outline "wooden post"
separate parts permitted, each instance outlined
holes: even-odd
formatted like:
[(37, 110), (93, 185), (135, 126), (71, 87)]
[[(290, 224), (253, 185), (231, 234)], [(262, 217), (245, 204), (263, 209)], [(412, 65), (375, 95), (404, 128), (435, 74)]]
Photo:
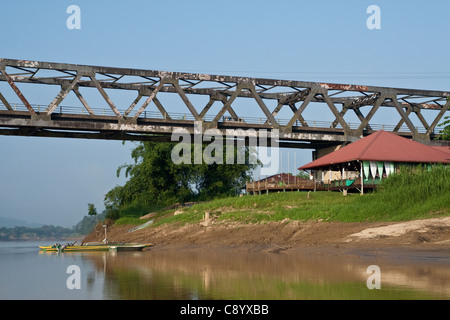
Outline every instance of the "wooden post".
[(332, 178), (332, 171), (330, 167), (329, 172), (329, 179), (328, 190), (330, 190), (332, 186), (331, 184)]
[(363, 163), (364, 162), (360, 161), (361, 166), (360, 164), (361, 171), (360, 175), (361, 179), (361, 191), (360, 195), (363, 195), (364, 193), (364, 178)]
[(105, 233), (105, 237), (103, 241), (103, 243), (107, 244), (108, 243), (107, 234), (107, 226), (106, 224), (104, 225), (103, 226)]

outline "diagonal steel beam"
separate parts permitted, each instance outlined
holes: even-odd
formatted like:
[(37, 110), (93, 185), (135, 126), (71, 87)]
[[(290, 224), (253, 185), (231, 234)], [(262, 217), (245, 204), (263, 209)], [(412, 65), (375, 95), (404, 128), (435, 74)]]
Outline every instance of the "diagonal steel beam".
[(53, 112), (59, 105), (62, 101), (62, 100), (66, 98), (69, 93), (75, 86), (82, 76), (80, 75), (82, 74), (77, 74), (77, 75), (71, 83), (67, 86), (63, 86), (61, 90), (49, 105), (45, 111), (50, 116)]
[[(291, 109), (294, 114), (297, 110), (296, 106), (295, 108), (295, 103), (299, 102), (304, 100), (306, 96), (310, 93), (310, 89), (308, 88), (290, 95), (286, 96), (282, 98), (278, 99), (278, 103), (275, 109), (273, 110), (272, 115), (274, 117), (279, 113), (284, 105), (288, 105)], [(303, 126), (308, 126), (301, 115), (299, 115), (298, 119), (302, 122)]]
[[(399, 131), (404, 122), (404, 120), (405, 119), (401, 118), (394, 129), (392, 130), (395, 132)], [(412, 111), (412, 109), (408, 106), (410, 105), (404, 107), (406, 108), (406, 109), (405, 113), (408, 117), (409, 115)]]
[(4, 66), (0, 66), (0, 71), (3, 75), (13, 90), (32, 115), (36, 115), (37, 114), (20, 90), (15, 84), (13, 80), (11, 78), (7, 73)]
[(414, 108), (413, 109), (413, 110), (416, 115), (427, 131), (429, 128), (429, 126), (427, 122), (423, 116), (420, 111), (420, 109)]
[(336, 119), (342, 127), (346, 133), (349, 132), (350, 129), (345, 121), (328, 95), (328, 93), (324, 91), (322, 94), (325, 101), (329, 108), (332, 112), (336, 118)]
[(161, 79), (159, 84), (158, 85), (150, 94), (146, 100), (142, 105), (133, 118), (136, 119), (140, 116), (140, 115), (145, 109), (148, 105), (153, 100), (156, 95), (161, 89), (164, 85), (165, 83), (163, 79)]
[(387, 97), (387, 95), (385, 94), (381, 94), (377, 99), (374, 106), (371, 109), (367, 115), (363, 120), (357, 130), (360, 131), (361, 131), (365, 128), (367, 128), (369, 131), (371, 128), (368, 124), (371, 119), (375, 113), (379, 108)]
[(201, 118), (194, 107), (191, 103), (189, 99), (187, 97), (185, 93), (181, 88), (179, 85), (178, 80), (173, 80), (172, 83), (176, 90), (179, 95), (188, 108), (191, 113), (197, 121), (201, 121)]
[(140, 89), (137, 97), (136, 98), (132, 103), (128, 109), (124, 112), (124, 117), (127, 117), (129, 114), (134, 108), (143, 96), (143, 94)]
[(171, 119), (170, 115), (168, 113), (163, 106), (157, 97), (155, 97), (154, 96), (153, 101), (160, 112), (164, 118), (165, 119)]
[(274, 128), (279, 128), (279, 124), (278, 124), (273, 116), (270, 112), (265, 104), (259, 95), (256, 91), (254, 86), (253, 85), (249, 85), (247, 89), (249, 89), (251, 92), (254, 98), (262, 110), (263, 112)]
[(397, 97), (395, 94), (392, 98), (394, 104), (397, 111), (400, 115), (403, 121), (405, 122), (413, 136), (415, 136), (417, 135), (417, 131), (415, 127), (411, 121), (408, 116), (411, 111), (411, 108), (409, 108), (409, 112), (407, 115), (403, 109), (402, 105), (398, 102)]
[(292, 128), (292, 127), (297, 120), (299, 120), (299, 117), (301, 114), (305, 109), (309, 103), (310, 103), (317, 93), (317, 89), (312, 89), (300, 106), (294, 114), (294, 115), (290, 120), (286, 126), (288, 128)]
[[(344, 105), (342, 109), (339, 113), (343, 118), (345, 114), (346, 114), (349, 109), (350, 108)], [(338, 123), (337, 119), (335, 119), (332, 123), (331, 128), (336, 128), (336, 127)]]
[[(230, 104), (227, 109), (230, 114), (231, 115), (233, 119), (238, 120), (239, 118), (238, 116), (232, 107), (231, 104)], [(223, 95), (220, 95), (221, 99), (218, 100), (221, 101), (224, 105), (227, 101), (227, 98)]]
[(92, 81), (95, 85), (97, 89), (108, 104), (112, 110), (116, 115), (119, 119), (123, 119), (123, 116), (122, 116), (113, 102), (109, 97), (106, 92), (95, 77), (95, 74), (89, 76)]
[(354, 113), (356, 114), (358, 118), (361, 122), (362, 123), (366, 123), (365, 126), (366, 129), (368, 130), (372, 130), (372, 128), (366, 120), (366, 118), (362, 113), (360, 109), (361, 108), (353, 108)]
[[(306, 121), (300, 113), (298, 116), (298, 120), (299, 120), (303, 127), (309, 127), (309, 126)], [(297, 110), (297, 109), (294, 103), (289, 103), (288, 105), (294, 114)]]
[(87, 102), (79, 91), (78, 86), (75, 86), (73, 89), (74, 92), (77, 97), (83, 105), (90, 115), (95, 115), (95, 114)]
[(204, 107), (199, 115), (202, 119), (204, 118), (206, 114), (209, 110), (216, 100), (211, 97), (213, 96), (210, 96), (210, 98), (206, 106)]
[(217, 123), (226, 111), (228, 108), (234, 101), (238, 96), (240, 92), (244, 89), (245, 85), (241, 83), (239, 83), (231, 96), (226, 102), (219, 112), (216, 115), (212, 122), (213, 125), (217, 125)]
[[(225, 105), (227, 101), (227, 97), (221, 94), (217, 94), (219, 95), (210, 95), (210, 99), (206, 105), (199, 114), (200, 118), (204, 119), (205, 116), (214, 103), (216, 101), (220, 101)], [(227, 109), (233, 119), (239, 119), (238, 115), (236, 113), (230, 104)]]
[(431, 134), (434, 130), (435, 128), (438, 124), (441, 119), (447, 111), (448, 110), (450, 110), (450, 99), (447, 99), (447, 101), (445, 105), (444, 105), (439, 113), (430, 125), (427, 131), (426, 132), (427, 135)]
[(272, 112), (272, 116), (275, 117), (282, 108), (284, 105), (284, 103), (279, 100), (277, 105), (275, 109)]
[(9, 103), (6, 99), (1, 93), (0, 91), (0, 99), (4, 105), (8, 110), (13, 111), (13, 109)]

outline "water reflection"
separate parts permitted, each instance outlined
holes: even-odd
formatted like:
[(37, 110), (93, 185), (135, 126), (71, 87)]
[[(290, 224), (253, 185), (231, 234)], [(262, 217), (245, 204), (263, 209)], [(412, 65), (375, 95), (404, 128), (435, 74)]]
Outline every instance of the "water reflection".
[[(328, 254), (308, 253), (288, 254), (240, 253), (223, 250), (215, 251), (185, 251), (181, 250), (159, 251), (135, 252), (92, 254), (85, 257), (93, 262), (97, 270), (104, 272), (104, 299), (150, 299), (154, 300), (197, 299), (267, 299), (271, 300), (278, 299), (286, 300), (291, 299), (450, 299), (450, 261), (447, 257), (430, 261), (425, 257), (409, 260), (394, 259), (390, 256), (348, 254)], [(368, 277), (367, 266), (377, 264), (381, 270), (381, 290), (368, 290), (366, 283)]]

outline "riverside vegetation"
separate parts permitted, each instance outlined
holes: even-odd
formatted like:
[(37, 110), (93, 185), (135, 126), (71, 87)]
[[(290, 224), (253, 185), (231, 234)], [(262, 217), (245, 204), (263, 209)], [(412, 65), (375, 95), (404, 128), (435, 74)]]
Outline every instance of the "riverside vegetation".
[(101, 214), (97, 216), (86, 216), (78, 223), (74, 226), (70, 228), (60, 227), (62, 226), (45, 225), (38, 227), (27, 227), (23, 226), (7, 227), (0, 227), (0, 241), (21, 241), (44, 240), (58, 240), (82, 238), (84, 236), (90, 233), (98, 222), (104, 218), (105, 214)]
[[(253, 223), (257, 223), (287, 219), (304, 221), (313, 220), (351, 222), (402, 221), (450, 215), (450, 169), (442, 166), (432, 168), (430, 172), (424, 169), (408, 170), (391, 176), (383, 181), (380, 189), (369, 194), (362, 196), (357, 193), (349, 193), (345, 198), (340, 192), (324, 191), (310, 193), (309, 198), (307, 192), (283, 192), (253, 196), (235, 197), (229, 197), (195, 205), (183, 210), (183, 214), (173, 215), (173, 210), (161, 210), (152, 218), (155, 222), (151, 226), (156, 226), (166, 223), (176, 223), (183, 224), (200, 222), (205, 212), (209, 211), (211, 216), (220, 221), (226, 220)], [(116, 220), (117, 224), (141, 224), (146, 221), (130, 216)]]

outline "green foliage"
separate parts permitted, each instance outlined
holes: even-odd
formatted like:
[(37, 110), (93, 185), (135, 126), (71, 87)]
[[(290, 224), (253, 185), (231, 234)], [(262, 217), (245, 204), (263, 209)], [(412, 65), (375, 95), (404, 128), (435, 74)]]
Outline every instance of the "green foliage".
[(97, 211), (94, 205), (95, 204), (89, 203), (88, 204), (88, 215), (91, 216), (95, 216), (97, 215)]
[(442, 127), (443, 127), (443, 129), (441, 135), (441, 139), (444, 140), (450, 140), (450, 116), (448, 116), (443, 119), (447, 119), (446, 120), (437, 126)]
[(200, 222), (205, 212), (209, 210), (210, 216), (220, 221), (227, 220), (254, 223), (263, 223), (269, 221), (280, 221), (285, 219), (306, 221), (314, 220), (352, 222), (373, 221), (395, 221), (416, 219), (450, 215), (450, 167), (436, 166), (429, 170), (422, 167), (404, 167), (401, 172), (384, 179), (380, 188), (372, 193), (366, 193), (363, 197), (358, 193), (350, 193), (345, 197), (339, 192), (310, 192), (309, 197), (307, 192), (286, 192), (257, 195), (249, 195), (241, 197), (228, 197), (200, 204), (184, 209), (183, 213), (175, 216), (171, 215), (154, 221), (153, 227), (166, 223), (176, 223), (183, 224)]
[(295, 176), (301, 179), (308, 179), (309, 181), (310, 176), (309, 174), (303, 171), (301, 171)]
[(92, 215), (84, 216), (82, 220), (76, 224), (73, 228), (75, 232), (82, 235), (86, 235), (90, 233), (100, 221), (104, 220), (105, 216), (105, 212), (102, 212), (102, 213), (95, 216)]
[[(125, 216), (137, 217), (175, 203), (184, 203), (190, 201), (204, 201), (219, 197), (237, 195), (245, 186), (246, 181), (250, 178), (250, 174), (256, 165), (247, 164), (208, 164), (204, 162), (200, 164), (175, 164), (171, 157), (174, 144), (168, 143), (141, 142), (136, 145), (131, 154), (134, 163), (120, 166), (117, 171), (118, 177), (123, 172), (128, 179), (124, 186), (116, 186), (107, 193), (104, 201), (107, 212), (107, 218), (115, 220)], [(251, 152), (245, 148), (245, 156), (248, 161)], [(194, 152), (189, 156), (194, 157)]]
[(393, 175), (383, 181), (380, 189), (371, 194), (360, 197), (355, 201), (348, 205), (335, 208), (335, 215), (338, 220), (339, 216), (344, 217), (343, 221), (384, 221), (405, 220), (429, 217), (429, 214), (448, 214), (450, 206), (450, 168), (445, 166), (440, 165), (433, 167), (429, 170), (423, 167), (405, 167), (401, 168), (401, 172)]
[(133, 217), (122, 217), (115, 221), (115, 225), (129, 225), (127, 224), (133, 225), (137, 225), (142, 224), (146, 222), (146, 220), (140, 220), (139, 218)]
[(61, 227), (61, 226), (46, 225), (39, 227), (29, 228), (31, 227), (14, 227), (12, 228), (0, 227), (0, 241), (27, 240), (43, 240), (48, 239), (61, 241), (62, 240), (83, 236), (89, 234), (93, 230), (97, 223), (105, 218), (105, 212), (95, 216), (90, 215), (82, 217), (84, 218), (74, 226), (70, 228)]
[(6, 228), (4, 227), (0, 228), (0, 241), (28, 240), (49, 239), (56, 239), (60, 240), (75, 236), (75, 231), (71, 228), (66, 228), (58, 226), (48, 225), (44, 225), (44, 226), (37, 228), (22, 227)]

